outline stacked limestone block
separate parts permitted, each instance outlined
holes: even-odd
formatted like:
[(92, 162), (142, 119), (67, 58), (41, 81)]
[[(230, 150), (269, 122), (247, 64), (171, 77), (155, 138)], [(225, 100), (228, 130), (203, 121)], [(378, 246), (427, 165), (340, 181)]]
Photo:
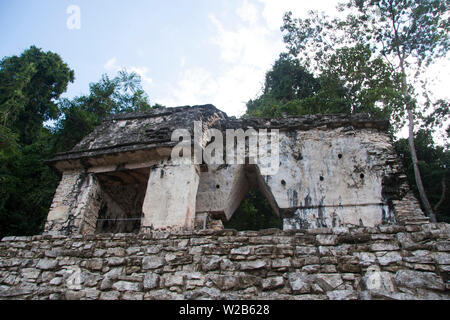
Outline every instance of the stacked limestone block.
[(140, 300), (155, 299), (345, 299), (449, 299), (450, 244), (448, 224), (422, 224), (424, 225), (382, 226), (375, 228), (357, 228), (313, 229), (302, 231), (267, 230), (256, 232), (237, 232), (233, 230), (185, 232), (152, 232), (145, 234), (92, 235), (71, 237), (57, 236), (11, 237), (0, 241), (0, 299), (85, 299), (89, 300), (124, 299)]

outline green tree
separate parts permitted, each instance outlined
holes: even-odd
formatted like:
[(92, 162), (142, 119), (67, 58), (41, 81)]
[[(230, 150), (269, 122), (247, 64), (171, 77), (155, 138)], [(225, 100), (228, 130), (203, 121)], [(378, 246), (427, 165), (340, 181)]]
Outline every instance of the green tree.
[(254, 100), (250, 100), (247, 104), (247, 115), (258, 117), (280, 117), (284, 114), (295, 115), (345, 113), (349, 114), (360, 113), (366, 113), (374, 118), (389, 119), (400, 99), (397, 93), (398, 79), (390, 66), (385, 64), (380, 58), (374, 58), (369, 47), (359, 44), (353, 47), (345, 47), (338, 49), (324, 61), (316, 71), (320, 73), (317, 78), (299, 63), (301, 61), (283, 53), (271, 69), (267, 72), (262, 94)]
[(261, 96), (247, 102), (247, 112), (246, 116), (275, 118), (279, 118), (286, 114), (289, 115), (299, 115), (323, 113), (331, 113), (348, 112), (348, 106), (345, 101), (345, 97), (343, 89), (334, 83), (330, 86), (331, 82), (316, 77), (302, 66), (297, 59), (294, 59), (286, 54), (281, 54), (279, 58), (274, 64), (271, 70), (266, 73), (265, 81)]
[[(71, 99), (61, 99), (59, 105), (62, 115), (56, 126), (56, 145), (55, 150), (62, 151), (70, 149), (77, 143), (94, 129), (108, 115), (120, 113), (132, 112), (149, 110), (153, 108), (150, 104), (148, 98), (141, 85), (141, 78), (135, 73), (128, 73), (124, 70), (119, 72), (117, 76), (112, 79), (106, 75), (103, 75), (100, 81), (90, 84), (90, 94), (81, 96)], [(154, 107), (164, 107), (159, 104)]]
[[(383, 59), (385, 63), (390, 65), (400, 77), (398, 92), (401, 102), (396, 111), (398, 120), (405, 114), (408, 121), (409, 134), (408, 138), (416, 185), (425, 211), (432, 221), (436, 219), (423, 187), (417, 156), (414, 144), (414, 126), (417, 119), (417, 94), (414, 89), (416, 78), (408, 77), (409, 73), (416, 76), (423, 73), (424, 69), (438, 57), (444, 56), (448, 52), (449, 42), (448, 34), (450, 25), (446, 16), (449, 12), (448, 1), (442, 0), (351, 0), (339, 7), (343, 11), (347, 10), (346, 19), (331, 21), (314, 13), (307, 19), (293, 19), (291, 13), (285, 14), (283, 31), (288, 31), (284, 38), (288, 48), (293, 55), (304, 55), (308, 61), (314, 60), (320, 66), (336, 45), (340, 43), (362, 43), (367, 45)], [(341, 38), (334, 30), (344, 31)]]
[(267, 72), (265, 81), (264, 94), (272, 96), (275, 100), (282, 101), (299, 100), (310, 97), (317, 93), (320, 88), (319, 81), (301, 65), (298, 60), (293, 59), (285, 54), (281, 54), (279, 59), (275, 63), (271, 70)]
[(345, 103), (350, 106), (350, 113), (365, 113), (374, 118), (388, 119), (389, 120), (400, 101), (398, 94), (399, 79), (394, 70), (379, 57), (374, 58), (369, 46), (358, 44), (353, 47), (345, 47), (338, 49), (329, 59), (322, 68), (322, 82), (328, 84), (325, 86), (329, 88), (326, 93), (339, 90), (343, 90)]
[(49, 208), (55, 191), (59, 181), (58, 175), (42, 161), (51, 158), (53, 155), (52, 149), (53, 137), (51, 132), (42, 127), (32, 144), (19, 146), (19, 151), (12, 156), (4, 156), (0, 161), (0, 238), (9, 235), (24, 235), (28, 236), (38, 234), (42, 231)]
[[(423, 179), (425, 191), (429, 196), (430, 203), (439, 220), (445, 222), (450, 222), (450, 195), (449, 191), (450, 181), (450, 151), (441, 146), (435, 145), (432, 135), (432, 130), (421, 128), (415, 133), (415, 144), (417, 156), (420, 160), (418, 163)], [(401, 158), (408, 175), (409, 181), (413, 188), (415, 193), (418, 194), (418, 190), (414, 182), (414, 170), (412, 162), (408, 139), (400, 139), (395, 142), (395, 146)]]
[[(19, 56), (4, 57), (0, 62), (0, 121), (2, 138), (7, 139), (16, 137), (21, 144), (31, 144), (38, 135), (44, 121), (55, 119), (59, 116), (57, 100), (67, 88), (68, 83), (74, 81), (74, 71), (69, 68), (55, 52), (44, 52), (33, 45)], [(10, 145), (4, 139), (1, 144)]]
[(275, 214), (266, 198), (261, 193), (257, 188), (250, 190), (246, 197), (242, 202), (240, 206), (229, 221), (224, 223), (225, 228), (234, 229), (240, 231), (250, 230), (257, 231), (263, 229), (275, 228), (282, 229), (282, 219)]
[(5, 57), (0, 62), (0, 236), (11, 235), (30, 235), (37, 234), (42, 228), (54, 192), (58, 182), (58, 176), (41, 161), (51, 156), (52, 133), (42, 125), (45, 121), (58, 118), (59, 113), (57, 101), (62, 93), (66, 90), (68, 83), (73, 81), (74, 73), (56, 53), (43, 51), (33, 46), (18, 56)]
[[(60, 178), (57, 173), (47, 166), (43, 160), (52, 158), (56, 152), (64, 151), (71, 148), (98, 125), (107, 115), (124, 112), (143, 111), (152, 108), (142, 87), (140, 77), (134, 73), (121, 72), (112, 79), (105, 75), (99, 82), (91, 84), (89, 94), (69, 100), (59, 98), (74, 78), (74, 73), (57, 54), (43, 51), (33, 46), (19, 56), (5, 57), (0, 61), (0, 238), (9, 235), (34, 235), (42, 232), (51, 202)], [(45, 127), (44, 122), (48, 120), (56, 120), (55, 127)], [(164, 106), (154, 105), (158, 109)]]

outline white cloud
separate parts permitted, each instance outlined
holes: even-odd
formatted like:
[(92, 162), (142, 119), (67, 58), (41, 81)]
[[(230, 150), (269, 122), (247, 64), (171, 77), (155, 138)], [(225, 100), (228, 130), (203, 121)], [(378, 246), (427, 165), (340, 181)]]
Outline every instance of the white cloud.
[(227, 30), (215, 15), (210, 15), (210, 21), (216, 26), (217, 32), (216, 36), (210, 41), (219, 47), (223, 62), (233, 64), (247, 65), (257, 67), (266, 67), (273, 63), (274, 59), (283, 48), (283, 45), (281, 37), (267, 28), (264, 22), (259, 24), (253, 24), (243, 23), (237, 26), (235, 30)]
[(133, 72), (137, 74), (141, 77), (142, 80), (144, 85), (146, 84), (150, 84), (153, 82), (151, 78), (148, 76), (148, 72), (149, 72), (147, 67), (136, 67), (132, 66), (128, 68), (124, 68), (131, 72)]
[(179, 105), (192, 104), (205, 104), (210, 102), (210, 94), (217, 91), (217, 86), (210, 73), (206, 70), (202, 68), (192, 68), (186, 70), (182, 72), (180, 79), (177, 85), (177, 88), (173, 89), (173, 98), (177, 101)]
[[(310, 10), (324, 11), (328, 15), (334, 16), (338, 13), (336, 9), (337, 1), (330, 0), (301, 1), (297, 0), (245, 0), (241, 6), (234, 12), (239, 21), (231, 27), (215, 14), (209, 14), (209, 20), (215, 28), (215, 35), (210, 39), (210, 43), (219, 50), (218, 63), (220, 72), (215, 72), (202, 66), (197, 66), (186, 68), (186, 57), (181, 57), (179, 78), (176, 84), (167, 86), (166, 91), (170, 96), (157, 100), (169, 107), (184, 105), (191, 105), (211, 103), (231, 116), (240, 116), (245, 113), (246, 108), (245, 103), (259, 94), (263, 84), (265, 75), (284, 48), (280, 29), (285, 11), (292, 11), (295, 17), (305, 17)], [(447, 80), (450, 60), (446, 60), (444, 64), (439, 63), (432, 67), (427, 75), (436, 76), (437, 80), (431, 84), (436, 97), (448, 97)], [(113, 57), (106, 65), (116, 66), (116, 61)], [(399, 136), (406, 136), (404, 131)]]
[(182, 56), (180, 60), (180, 68), (184, 68), (186, 63), (186, 57), (184, 56)]
[(284, 13), (292, 10), (294, 17), (305, 17), (309, 11), (314, 10), (321, 12), (325, 12), (329, 15), (333, 15), (337, 14), (336, 6), (339, 2), (335, 0), (316, 0), (312, 1), (298, 0), (256, 0), (264, 5), (262, 15), (266, 21), (268, 27), (273, 30), (279, 30), (282, 25)]
[[(175, 86), (169, 86), (169, 98), (159, 100), (168, 106), (186, 105), (212, 103), (230, 115), (239, 116), (245, 113), (246, 108), (245, 103), (259, 94), (266, 74), (285, 47), (280, 29), (285, 11), (293, 11), (295, 16), (304, 16), (308, 10), (326, 10), (333, 9), (338, 2), (331, 0), (318, 0), (311, 2), (292, 0), (245, 0), (234, 12), (238, 22), (231, 27), (226, 27), (226, 23), (215, 14), (210, 13), (209, 18), (216, 31), (215, 35), (210, 39), (210, 43), (219, 48), (220, 54), (218, 63), (221, 71), (215, 75), (201, 66), (182, 70), (179, 75), (179, 80)], [(184, 58), (182, 58), (181, 66), (185, 67)]]
[(117, 71), (118, 67), (117, 66), (117, 60), (114, 56), (113, 58), (109, 59), (104, 66), (104, 68), (108, 71)]
[(230, 68), (228, 71), (217, 77), (207, 70), (202, 68), (191, 68), (184, 71), (180, 74), (180, 78), (175, 87), (169, 86), (170, 97), (157, 100), (163, 104), (170, 107), (184, 105), (194, 105), (211, 103), (229, 115), (240, 116), (245, 112), (245, 104), (250, 98), (254, 98), (261, 88), (261, 80), (264, 76), (264, 70), (258, 70), (251, 66), (237, 65)]
[(126, 70), (129, 72), (133, 72), (137, 74), (141, 77), (143, 86), (149, 85), (153, 83), (152, 79), (147, 75), (149, 71), (147, 67), (141, 67), (131, 66), (127, 67), (122, 65), (117, 64), (117, 59), (118, 58), (114, 57), (110, 59), (109, 59), (104, 66), (105, 69), (109, 72), (113, 72), (115, 73), (121, 70)]
[(215, 75), (204, 68), (198, 67), (189, 68), (180, 72), (179, 80), (175, 86), (169, 87), (170, 97), (159, 101), (169, 106), (186, 105), (212, 103), (230, 115), (239, 116), (246, 112), (245, 103), (250, 99), (255, 98), (260, 91), (265, 75), (284, 47), (280, 32), (275, 32), (268, 27), (266, 21), (262, 16), (261, 4), (254, 1), (245, 1), (235, 12), (239, 22), (230, 28), (225, 27), (225, 23), (214, 14), (209, 14), (209, 19), (216, 31), (215, 35), (210, 39), (210, 43), (219, 49), (220, 54), (218, 64), (221, 71)]
[(245, 0), (242, 6), (237, 9), (236, 12), (239, 17), (245, 22), (249, 23), (250, 25), (254, 25), (258, 22), (259, 16), (258, 8), (253, 4), (250, 3), (246, 0)]

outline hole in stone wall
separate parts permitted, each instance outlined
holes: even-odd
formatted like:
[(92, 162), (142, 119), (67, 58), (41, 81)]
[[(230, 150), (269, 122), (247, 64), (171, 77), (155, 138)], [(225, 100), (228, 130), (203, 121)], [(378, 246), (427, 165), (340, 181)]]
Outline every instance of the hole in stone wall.
[(319, 181), (324, 181), (324, 177), (322, 176), (321, 175), (319, 179), (321, 180)]
[(342, 159), (343, 155), (342, 154), (338, 154), (338, 158), (341, 159)]
[(286, 185), (286, 181), (285, 180), (281, 180), (281, 183), (284, 187)]
[(216, 189), (220, 189), (220, 185), (216, 185)]
[(362, 178), (363, 180), (365, 176), (362, 172), (360, 175), (361, 180)]
[(96, 174), (101, 187), (101, 195), (102, 205), (99, 211), (96, 229), (96, 233), (138, 233), (140, 228), (142, 215), (142, 208), (149, 177), (150, 168), (142, 168), (133, 170), (126, 170)]
[(229, 221), (224, 222), (224, 227), (228, 229), (234, 229), (240, 231), (250, 230), (255, 231), (272, 228), (282, 229), (282, 220), (274, 211), (266, 198), (259, 189), (258, 187), (254, 187), (249, 191), (244, 199)]

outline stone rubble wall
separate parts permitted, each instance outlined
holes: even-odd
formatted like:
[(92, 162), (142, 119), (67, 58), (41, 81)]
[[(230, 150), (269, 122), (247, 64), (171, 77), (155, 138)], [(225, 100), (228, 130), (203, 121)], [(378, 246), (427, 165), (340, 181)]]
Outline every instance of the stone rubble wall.
[(94, 174), (88, 174), (81, 170), (76, 170), (64, 173), (56, 192), (52, 203), (44, 229), (45, 233), (53, 233), (69, 235), (75, 232), (84, 234), (89, 233), (94, 233), (97, 222), (97, 215), (101, 205), (101, 199), (100, 195), (101, 191), (100, 185)]
[(58, 236), (8, 237), (0, 241), (0, 299), (87, 299), (91, 300), (124, 299), (140, 300), (145, 299), (390, 299), (449, 299), (450, 243), (450, 224), (441, 223), (416, 225), (384, 225), (373, 228), (354, 228), (314, 229), (298, 231), (282, 231), (273, 229), (258, 231), (237, 232), (233, 230), (169, 232), (153, 231), (146, 234), (114, 234), (76, 236), (70, 237)]

